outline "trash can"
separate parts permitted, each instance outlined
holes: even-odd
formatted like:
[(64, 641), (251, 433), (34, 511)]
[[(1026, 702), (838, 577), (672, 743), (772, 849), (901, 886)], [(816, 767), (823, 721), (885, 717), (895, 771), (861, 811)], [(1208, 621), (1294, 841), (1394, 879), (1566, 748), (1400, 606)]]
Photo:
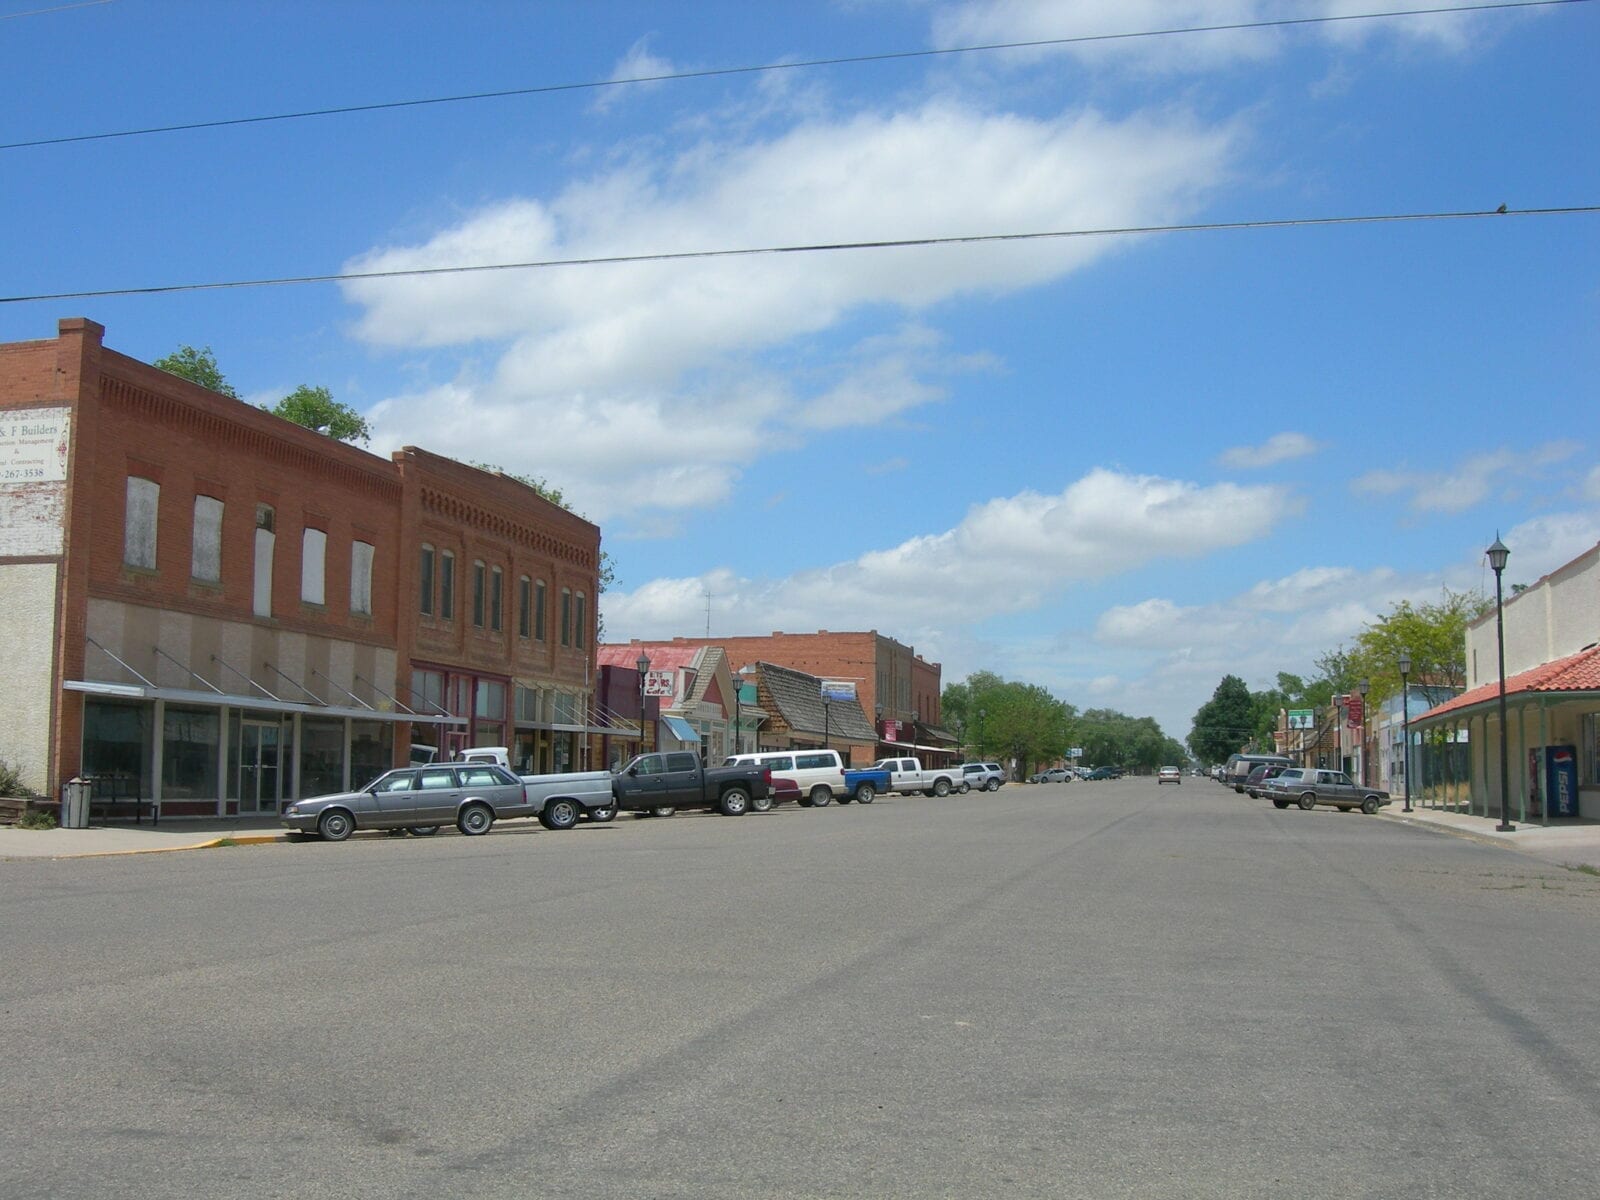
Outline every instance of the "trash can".
[(74, 778), (63, 786), (60, 823), (63, 828), (87, 828), (89, 823), (90, 803), (93, 785), (90, 781), (80, 778)]

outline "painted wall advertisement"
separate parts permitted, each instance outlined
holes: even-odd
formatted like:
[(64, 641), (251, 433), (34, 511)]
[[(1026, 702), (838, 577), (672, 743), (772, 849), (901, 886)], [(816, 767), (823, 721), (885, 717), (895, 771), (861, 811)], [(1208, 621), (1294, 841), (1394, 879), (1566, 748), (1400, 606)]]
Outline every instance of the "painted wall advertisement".
[(63, 407), (0, 411), (0, 557), (55, 555), (62, 553), (65, 494), (71, 410)]

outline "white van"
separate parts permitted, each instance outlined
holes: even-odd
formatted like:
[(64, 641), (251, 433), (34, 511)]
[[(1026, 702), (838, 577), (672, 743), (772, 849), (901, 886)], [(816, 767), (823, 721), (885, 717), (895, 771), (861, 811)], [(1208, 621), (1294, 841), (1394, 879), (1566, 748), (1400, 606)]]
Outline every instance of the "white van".
[(844, 768), (839, 752), (832, 750), (800, 749), (796, 750), (740, 754), (727, 758), (723, 765), (753, 765), (769, 768), (774, 776), (791, 779), (799, 786), (801, 794), (800, 805), (822, 807), (831, 803), (835, 795), (844, 795)]

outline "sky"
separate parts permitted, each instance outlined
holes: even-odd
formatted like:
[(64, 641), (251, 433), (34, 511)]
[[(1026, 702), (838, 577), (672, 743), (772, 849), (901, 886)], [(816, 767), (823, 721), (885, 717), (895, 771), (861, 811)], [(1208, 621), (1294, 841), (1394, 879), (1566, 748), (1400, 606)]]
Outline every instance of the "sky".
[[(0, 342), (51, 337), (63, 316), (100, 321), (110, 348), (149, 362), (184, 345), (209, 347), (241, 396), (270, 403), (303, 383), (324, 386), (371, 421), (375, 454), (409, 444), (543, 478), (600, 527), (616, 578), (600, 604), (608, 640), (876, 628), (942, 665), (946, 684), (981, 669), (1045, 687), (1071, 705), (1153, 716), (1177, 739), (1228, 672), (1259, 688), (1312, 665), (1399, 602), (1494, 585), (1482, 552), (1498, 534), (1512, 550), (1506, 581), (1530, 583), (1600, 541), (1600, 213), (1532, 214), (1600, 204), (1600, 3), (1112, 37), (1423, 7), (1375, 0), (909, 0), (475, 3), (0, 0)], [(553, 261), (519, 269), (50, 299), (28, 296)], [(523, 93), (245, 124), (238, 119), (494, 93)], [(1496, 211), (1505, 215), (1239, 228), (1247, 223)], [(917, 245), (704, 256), (708, 253), (872, 242)], [(90, 135), (199, 124), (207, 127), (76, 141)]]

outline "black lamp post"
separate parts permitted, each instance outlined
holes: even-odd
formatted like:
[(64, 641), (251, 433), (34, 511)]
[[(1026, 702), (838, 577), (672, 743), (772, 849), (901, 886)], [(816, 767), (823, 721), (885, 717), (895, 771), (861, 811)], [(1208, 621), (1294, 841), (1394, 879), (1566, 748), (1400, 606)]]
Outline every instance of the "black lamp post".
[(1357, 689), (1362, 698), (1362, 716), (1360, 754), (1361, 772), (1361, 786), (1366, 788), (1368, 779), (1367, 766), (1367, 746), (1366, 729), (1367, 725), (1366, 708), (1366, 701), (1370, 686), (1370, 681), (1364, 677), (1358, 682)]
[(1408, 677), (1412, 665), (1412, 661), (1408, 651), (1403, 650), (1396, 662), (1402, 678), (1403, 747), (1402, 774), (1404, 789), (1404, 812), (1412, 812), (1409, 784), (1411, 776), (1409, 760), (1409, 706)]
[(640, 683), (640, 753), (644, 754), (646, 747), (645, 699), (646, 679), (651, 663), (647, 655), (641, 652), (636, 662)]
[(1509, 731), (1507, 722), (1502, 583), (1502, 574), (1509, 556), (1509, 549), (1502, 543), (1498, 536), (1486, 552), (1496, 580), (1496, 597), (1498, 672), (1499, 676), (1498, 705), (1500, 732), (1500, 773), (1502, 816), (1496, 830), (1502, 832), (1513, 832), (1516, 828), (1509, 820), (1510, 803), (1508, 751)]

